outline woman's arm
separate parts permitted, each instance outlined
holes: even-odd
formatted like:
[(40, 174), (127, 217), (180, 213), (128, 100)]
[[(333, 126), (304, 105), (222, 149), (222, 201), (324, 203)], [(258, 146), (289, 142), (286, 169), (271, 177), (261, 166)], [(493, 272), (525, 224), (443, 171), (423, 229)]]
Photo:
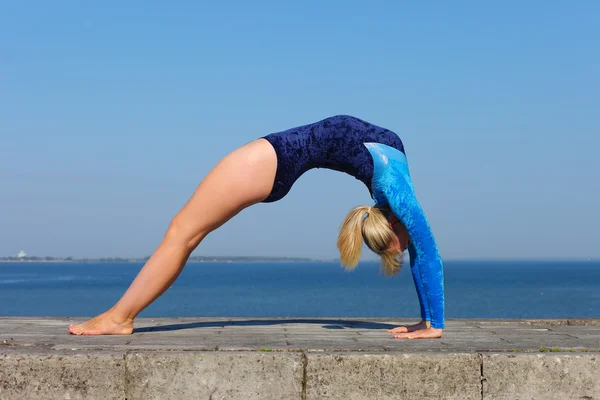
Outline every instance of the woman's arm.
[(420, 307), (421, 317), (422, 321), (430, 322), (431, 318), (429, 310), (429, 303), (428, 303), (425, 290), (421, 276), (421, 272), (419, 266), (418, 258), (415, 246), (412, 242), (408, 248), (410, 259), (410, 263), (411, 271), (413, 278), (419, 301)]
[[(378, 143), (364, 143), (373, 158), (373, 198), (378, 206), (389, 206), (398, 219), (403, 223), (409, 234), (412, 243), (409, 249), (411, 260), (411, 269), (419, 299), (423, 321), (411, 329), (423, 324), (427, 328), (400, 334), (394, 337), (440, 337), (444, 323), (444, 296), (443, 265), (432, 233), (425, 215), (416, 198), (408, 167), (408, 162), (404, 153), (392, 147)], [(428, 327), (427, 317), (431, 321)], [(398, 332), (391, 329), (392, 334)]]
[[(425, 293), (425, 289), (421, 278), (421, 274), (417, 260), (416, 247), (411, 243), (408, 248), (410, 259), (411, 272), (412, 274), (420, 305), (421, 320), (418, 324), (401, 326), (388, 330), (389, 333), (396, 334), (400, 334), (429, 329), (431, 319), (429, 311), (429, 305)], [(398, 338), (411, 336), (409, 335), (395, 335)]]
[(426, 308), (422, 311), (424, 316), (430, 315), (431, 328), (440, 330), (444, 328), (444, 287), (443, 266), (434, 237), (426, 217), (416, 198), (408, 170), (407, 164), (394, 160), (390, 160), (378, 183), (380, 189), (386, 198), (391, 210), (404, 225), (409, 233), (416, 257), (410, 257), (415, 260), (415, 266), (410, 268), (413, 272), (421, 305)]

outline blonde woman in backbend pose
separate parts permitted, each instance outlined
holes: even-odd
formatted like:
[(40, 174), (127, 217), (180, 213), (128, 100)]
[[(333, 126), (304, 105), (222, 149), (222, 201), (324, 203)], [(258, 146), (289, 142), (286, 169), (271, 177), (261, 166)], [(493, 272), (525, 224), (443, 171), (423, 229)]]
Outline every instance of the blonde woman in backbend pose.
[(69, 333), (80, 335), (131, 334), (135, 317), (166, 290), (177, 278), (191, 253), (207, 235), (245, 208), (260, 202), (272, 202), (282, 199), (301, 175), (312, 168), (326, 168), (350, 174), (365, 184), (375, 202), (373, 207), (362, 206), (353, 208), (342, 223), (338, 243), (342, 264), (351, 270), (358, 264), (363, 239), (371, 250), (381, 256), (382, 266), (386, 275), (395, 275), (400, 269), (399, 258), (404, 250), (409, 249), (411, 269), (421, 308), (421, 321), (416, 325), (399, 327), (389, 331), (396, 338), (440, 338), (444, 327), (444, 290), (442, 262), (432, 233), (426, 218), (415, 196), (403, 145), (399, 137), (391, 131), (350, 116), (335, 116), (315, 123), (268, 135), (245, 145), (226, 156), (209, 172), (185, 206), (173, 219), (161, 243), (137, 276), (121, 299), (109, 310), (82, 324), (69, 326)]

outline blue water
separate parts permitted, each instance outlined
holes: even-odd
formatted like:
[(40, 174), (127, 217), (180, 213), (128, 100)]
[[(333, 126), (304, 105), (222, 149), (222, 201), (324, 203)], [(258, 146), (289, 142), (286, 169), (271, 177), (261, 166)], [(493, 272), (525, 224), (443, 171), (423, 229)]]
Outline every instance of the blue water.
[[(418, 302), (408, 267), (394, 278), (385, 278), (378, 274), (378, 264), (363, 263), (353, 272), (347, 273), (335, 263), (190, 263), (170, 289), (140, 315), (147, 317), (218, 316), (265, 317), (419, 317)], [(445, 262), (447, 318), (573, 318), (600, 317), (600, 262)], [(119, 299), (141, 267), (141, 263), (0, 263), (0, 316), (91, 316), (106, 310)]]

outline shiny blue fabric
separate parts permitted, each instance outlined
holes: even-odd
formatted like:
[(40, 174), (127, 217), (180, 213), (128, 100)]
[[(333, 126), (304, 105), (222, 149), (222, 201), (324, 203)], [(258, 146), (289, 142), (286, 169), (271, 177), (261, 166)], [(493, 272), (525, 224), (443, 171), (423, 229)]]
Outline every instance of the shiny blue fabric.
[(421, 316), (424, 320), (430, 321), (433, 328), (444, 329), (444, 288), (443, 265), (434, 237), (426, 217), (416, 197), (405, 155), (393, 148), (380, 143), (364, 143), (374, 159), (374, 168), (372, 184), (372, 194), (376, 204), (383, 207), (387, 205), (407, 229), (412, 243), (408, 248), (411, 261), (411, 270), (418, 295), (421, 309)]

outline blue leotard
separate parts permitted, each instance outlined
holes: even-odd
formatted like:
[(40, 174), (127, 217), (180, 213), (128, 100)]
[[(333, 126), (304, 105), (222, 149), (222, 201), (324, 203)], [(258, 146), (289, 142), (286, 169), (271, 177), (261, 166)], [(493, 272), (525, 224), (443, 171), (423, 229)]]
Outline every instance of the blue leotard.
[(426, 217), (416, 198), (402, 141), (395, 133), (351, 116), (335, 116), (315, 123), (264, 136), (276, 150), (278, 164), (274, 185), (271, 193), (263, 202), (273, 202), (281, 199), (287, 194), (297, 179), (305, 172), (314, 168), (325, 168), (343, 172), (355, 177), (367, 186), (376, 205), (390, 208), (407, 229), (412, 242), (409, 248), (412, 274), (419, 299), (422, 320), (430, 321), (432, 328), (444, 328), (444, 289), (443, 264)]

